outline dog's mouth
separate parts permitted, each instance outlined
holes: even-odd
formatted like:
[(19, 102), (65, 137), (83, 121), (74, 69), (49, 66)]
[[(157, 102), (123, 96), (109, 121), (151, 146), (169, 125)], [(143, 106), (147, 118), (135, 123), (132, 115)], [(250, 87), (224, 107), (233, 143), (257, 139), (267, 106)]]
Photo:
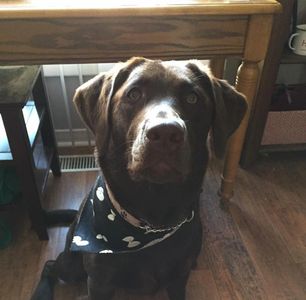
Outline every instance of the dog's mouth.
[[(150, 173), (151, 172), (154, 175), (162, 177), (167, 177), (167, 175), (170, 175), (172, 178), (174, 174), (175, 175), (180, 173), (175, 167), (164, 161), (160, 161), (153, 164), (148, 168)], [(172, 176), (171, 175), (172, 173)]]
[(128, 160), (127, 168), (131, 179), (135, 181), (145, 181), (158, 184), (173, 183), (179, 183), (184, 181), (190, 172), (190, 161), (189, 148), (187, 144), (179, 149), (179, 151), (172, 152), (162, 151), (156, 151), (156, 149), (152, 149), (149, 144), (144, 142), (138, 149), (139, 150), (132, 152), (131, 150)]
[(142, 162), (134, 163), (129, 164), (128, 169), (129, 174), (132, 180), (137, 181), (145, 181), (157, 184), (174, 183), (178, 183), (182, 182), (187, 178), (188, 172), (187, 168), (183, 167), (181, 162), (170, 160), (160, 159), (158, 160), (154, 160), (146, 162)]

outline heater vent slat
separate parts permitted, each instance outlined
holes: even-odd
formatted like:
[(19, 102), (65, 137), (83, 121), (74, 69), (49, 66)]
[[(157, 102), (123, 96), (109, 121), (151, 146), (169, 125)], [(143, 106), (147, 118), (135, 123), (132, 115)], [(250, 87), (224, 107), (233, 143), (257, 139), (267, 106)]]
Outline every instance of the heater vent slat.
[(99, 170), (99, 169), (96, 164), (94, 155), (69, 155), (65, 156), (59, 156), (60, 160), (61, 168), (62, 172), (72, 172), (91, 171), (95, 171)]

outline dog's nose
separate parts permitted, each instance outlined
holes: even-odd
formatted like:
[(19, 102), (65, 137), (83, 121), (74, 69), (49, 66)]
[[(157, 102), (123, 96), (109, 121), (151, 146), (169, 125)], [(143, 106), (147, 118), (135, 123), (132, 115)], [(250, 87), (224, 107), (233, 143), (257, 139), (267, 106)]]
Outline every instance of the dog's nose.
[(176, 151), (183, 144), (184, 138), (184, 129), (180, 125), (173, 123), (164, 123), (156, 125), (152, 127), (147, 130), (146, 135), (148, 139), (150, 144), (155, 150), (160, 151), (171, 151), (169, 152)]

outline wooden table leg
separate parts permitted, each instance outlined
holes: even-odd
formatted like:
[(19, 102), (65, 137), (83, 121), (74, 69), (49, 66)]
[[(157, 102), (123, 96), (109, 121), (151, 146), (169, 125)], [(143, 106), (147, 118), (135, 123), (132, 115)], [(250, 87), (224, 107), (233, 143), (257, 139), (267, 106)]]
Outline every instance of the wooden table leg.
[(35, 102), (40, 109), (45, 111), (44, 117), (42, 123), (41, 131), (42, 135), (43, 144), (48, 147), (52, 149), (53, 154), (51, 164), (51, 169), (54, 176), (61, 176), (61, 171), (58, 153), (57, 146), (51, 114), (48, 100), (44, 84), (42, 70), (38, 77), (35, 85), (33, 89), (33, 95)]
[(222, 199), (226, 200), (230, 199), (233, 195), (234, 184), (237, 172), (244, 139), (249, 120), (251, 105), (252, 107), (252, 101), (255, 95), (256, 91), (257, 82), (259, 73), (258, 62), (250, 62), (244, 61), (239, 68), (237, 76), (236, 84), (236, 88), (246, 96), (248, 104), (248, 109), (246, 114), (242, 122), (239, 127), (231, 137), (228, 143), (224, 166), (220, 193)]
[(246, 96), (248, 104), (248, 110), (242, 122), (239, 127), (231, 137), (228, 142), (221, 184), (220, 193), (222, 200), (228, 200), (233, 196), (234, 184), (238, 169), (242, 149), (253, 101), (255, 98), (257, 88), (257, 84), (259, 76), (259, 62), (265, 59), (272, 26), (272, 22), (273, 20), (271, 15), (259, 15), (250, 17), (246, 43), (245, 45), (243, 61), (238, 70), (236, 81), (236, 89)]
[(7, 135), (11, 151), (16, 167), (16, 171), (20, 179), (21, 187), (32, 225), (40, 240), (48, 240), (47, 224), (44, 215), (44, 210), (42, 210), (40, 192), (36, 184), (35, 171), (35, 163), (32, 154), (32, 150), (29, 141), (26, 126), (21, 108), (20, 109), (12, 108), (2, 113), (3, 122)]
[(209, 62), (209, 66), (211, 70), (213, 75), (218, 78), (221, 79), (223, 78), (224, 72), (225, 62), (225, 58), (211, 58)]

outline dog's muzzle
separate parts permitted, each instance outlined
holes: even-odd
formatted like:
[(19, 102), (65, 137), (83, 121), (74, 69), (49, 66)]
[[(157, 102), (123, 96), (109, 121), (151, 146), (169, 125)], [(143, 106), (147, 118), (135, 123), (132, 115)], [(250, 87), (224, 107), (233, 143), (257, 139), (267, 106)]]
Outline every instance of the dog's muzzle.
[(132, 178), (136, 180), (140, 180), (144, 179), (156, 183), (175, 182), (182, 181), (186, 176), (189, 171), (189, 147), (187, 131), (185, 123), (171, 105), (167, 103), (161, 103), (150, 107), (145, 110), (143, 117), (134, 134), (135, 138), (133, 142), (128, 169)]

